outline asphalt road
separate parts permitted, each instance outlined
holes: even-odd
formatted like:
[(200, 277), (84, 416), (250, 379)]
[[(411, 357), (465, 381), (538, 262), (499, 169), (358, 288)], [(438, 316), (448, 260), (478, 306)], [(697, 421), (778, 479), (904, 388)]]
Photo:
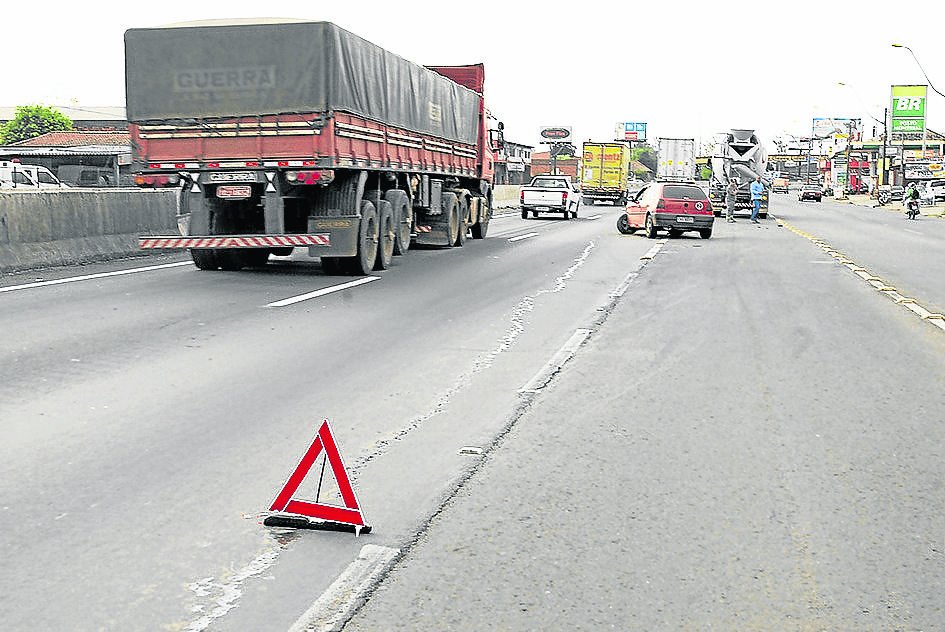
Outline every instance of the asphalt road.
[[(289, 628), (356, 557), (363, 543), (398, 549), (410, 542), (477, 461), (459, 453), (463, 446), (487, 446), (502, 432), (520, 403), (518, 392), (580, 325), (592, 318), (653, 243), (616, 234), (613, 207), (584, 208), (581, 220), (496, 218), (486, 241), (468, 241), (464, 249), (412, 251), (374, 282), (280, 307), (266, 305), (353, 280), (322, 275), (318, 264), (296, 257), (242, 273), (200, 272), (178, 258), (128, 261), (2, 277), (0, 284), (0, 417), (3, 421), (0, 439), (0, 609), (5, 629), (237, 630)], [(273, 530), (260, 525), (264, 513), (325, 418), (331, 421), (374, 533), (356, 540), (351, 534)], [(111, 273), (156, 265), (166, 266), (116, 276)]]
[[(943, 435), (945, 334), (873, 289), (806, 239), (769, 220), (762, 225), (717, 223), (713, 239), (669, 239), (654, 256), (654, 240), (617, 234), (613, 207), (582, 209), (582, 220), (499, 218), (485, 241), (468, 241), (464, 249), (412, 251), (372, 282), (278, 307), (272, 305), (353, 280), (321, 275), (319, 265), (297, 256), (241, 273), (201, 272), (177, 258), (129, 261), (0, 277), (0, 556), (0, 611), (5, 629), (240, 630), (338, 629), (369, 595), (346, 629), (850, 629), (942, 629)], [(904, 216), (832, 203), (805, 206), (775, 195), (771, 213), (827, 241), (930, 304), (945, 303), (934, 269), (935, 245), (945, 221), (924, 219), (895, 234)], [(265, 528), (259, 523), (324, 418), (330, 419), (373, 533), (367, 535)], [(549, 382), (562, 356), (575, 355)]]
[[(945, 457), (945, 335), (881, 295), (810, 242), (769, 220), (761, 225), (719, 223), (711, 241), (672, 240), (636, 278), (612, 314), (516, 424), (349, 623), (345, 631), (390, 630), (937, 630), (945, 628), (943, 548)], [(901, 219), (830, 205), (800, 207), (776, 196), (771, 213), (854, 241), (860, 224)], [(862, 238), (863, 258), (883, 245)], [(904, 266), (901, 273), (919, 282), (925, 272)]]

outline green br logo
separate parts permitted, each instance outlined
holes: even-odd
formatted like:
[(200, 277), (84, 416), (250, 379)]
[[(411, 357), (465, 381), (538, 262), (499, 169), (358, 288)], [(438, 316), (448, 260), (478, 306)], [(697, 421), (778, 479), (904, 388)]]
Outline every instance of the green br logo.
[(918, 97), (907, 96), (903, 97), (897, 97), (895, 100), (895, 110), (902, 113), (909, 112), (914, 112), (920, 115), (924, 111), (923, 102), (923, 97)]

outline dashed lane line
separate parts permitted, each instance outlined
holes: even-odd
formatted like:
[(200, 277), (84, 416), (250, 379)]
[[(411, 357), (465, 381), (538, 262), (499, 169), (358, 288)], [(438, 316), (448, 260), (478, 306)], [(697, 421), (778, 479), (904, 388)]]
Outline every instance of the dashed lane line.
[(45, 281), (38, 281), (24, 284), (2, 287), (0, 287), (0, 293), (29, 289), (104, 278), (127, 275), (158, 270), (184, 266), (193, 266), (192, 261), (187, 261), (141, 267), (108, 272), (98, 273)]
[(525, 234), (516, 236), (508, 239), (509, 242), (515, 242), (519, 241), (533, 237), (538, 236), (538, 232), (531, 232)]
[(283, 307), (348, 289), (353, 288), (371, 282), (379, 280), (382, 277), (369, 276), (345, 283), (320, 289), (318, 290), (269, 303), (264, 307)]
[(854, 260), (832, 247), (828, 242), (802, 230), (783, 220), (778, 220), (780, 224), (794, 233), (808, 240), (820, 248), (834, 259), (836, 263), (846, 268), (876, 290), (892, 300), (898, 305), (910, 311), (925, 321), (945, 332), (945, 315), (932, 312), (920, 304), (913, 298), (904, 296), (893, 286), (885, 282), (882, 278), (872, 274), (864, 267), (857, 264)]

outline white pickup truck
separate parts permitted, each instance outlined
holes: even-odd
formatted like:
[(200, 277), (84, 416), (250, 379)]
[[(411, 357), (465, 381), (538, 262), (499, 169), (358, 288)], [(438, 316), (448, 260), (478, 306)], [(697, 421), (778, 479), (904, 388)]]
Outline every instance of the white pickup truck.
[(526, 219), (530, 211), (535, 219), (543, 212), (562, 213), (565, 219), (577, 217), (581, 196), (580, 189), (571, 180), (570, 176), (550, 175), (540, 175), (532, 178), (530, 184), (522, 187), (520, 195), (520, 205), (522, 219)]

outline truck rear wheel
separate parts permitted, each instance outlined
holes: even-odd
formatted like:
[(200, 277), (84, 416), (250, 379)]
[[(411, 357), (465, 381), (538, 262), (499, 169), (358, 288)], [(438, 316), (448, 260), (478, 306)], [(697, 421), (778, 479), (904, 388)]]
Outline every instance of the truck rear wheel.
[(528, 210), (524, 209), (521, 212), (521, 218), (523, 219), (527, 219), (528, 217)]
[(191, 249), (190, 251), (191, 257), (196, 267), (201, 270), (217, 270), (219, 267), (214, 250), (208, 249)]
[(376, 209), (370, 201), (363, 200), (360, 207), (361, 215), (358, 238), (358, 254), (353, 257), (346, 257), (343, 264), (350, 273), (358, 275), (368, 275), (372, 270), (377, 257), (378, 243), (378, 218)]
[(395, 228), (395, 238), (393, 252), (394, 255), (404, 255), (409, 250), (411, 242), (411, 235), (413, 227), (413, 214), (409, 199), (407, 195), (403, 190), (397, 189), (393, 189), (385, 192), (385, 199), (392, 205)]
[(456, 212), (457, 216), (457, 237), (453, 246), (460, 247), (464, 246), (468, 230), (468, 225), (467, 221), (469, 210), (468, 199), (464, 196), (459, 199)]
[(478, 220), (471, 228), (471, 234), (474, 239), (483, 239), (487, 236), (488, 227), (492, 213), (492, 195), (491, 190), (486, 192), (485, 196), (480, 199), (480, 211)]
[(445, 227), (446, 237), (443, 245), (447, 247), (451, 247), (457, 242), (458, 238), (459, 223), (458, 216), (458, 200), (454, 193), (448, 192), (441, 195), (441, 205), (442, 213), (441, 217), (445, 218)]
[(378, 219), (378, 241), (376, 258), (373, 267), (374, 270), (387, 270), (391, 264), (396, 236), (393, 211), (391, 203), (386, 200), (380, 200), (377, 207)]

